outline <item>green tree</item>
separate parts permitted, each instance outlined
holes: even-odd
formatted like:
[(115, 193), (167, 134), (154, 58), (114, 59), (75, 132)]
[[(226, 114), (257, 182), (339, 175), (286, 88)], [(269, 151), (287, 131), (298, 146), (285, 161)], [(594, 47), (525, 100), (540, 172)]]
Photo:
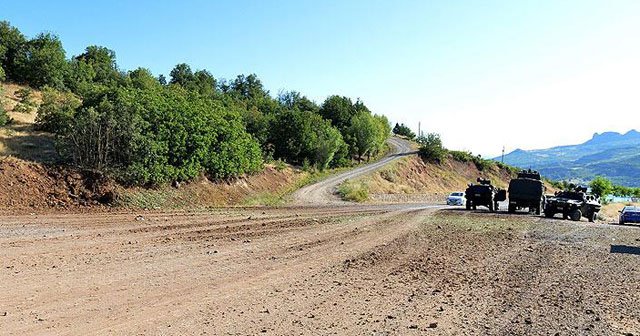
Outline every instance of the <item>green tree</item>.
[(256, 74), (251, 74), (247, 76), (243, 75), (238, 75), (235, 80), (231, 84), (229, 90), (230, 94), (249, 100), (254, 101), (258, 101), (263, 99), (269, 95), (268, 91), (265, 90), (262, 83)]
[(45, 86), (50, 86), (61, 90), (65, 87), (64, 82), (68, 72), (68, 65), (63, 47), (61, 42), (57, 36), (47, 33), (42, 33), (35, 38), (27, 42), (23, 52), (19, 53), (16, 60), (16, 66), (22, 73), (21, 80), (34, 87), (41, 88)]
[(403, 124), (398, 124), (397, 122), (395, 126), (393, 129), (393, 133), (397, 135), (405, 136), (410, 139), (414, 139), (416, 135), (414, 132), (412, 132), (410, 128)]
[(21, 71), (16, 63), (17, 59), (24, 51), (27, 41), (24, 35), (16, 28), (10, 25), (10, 23), (6, 21), (0, 21), (0, 67), (4, 69), (5, 75), (8, 80), (15, 81), (22, 81)]
[(43, 100), (37, 111), (36, 120), (36, 129), (59, 134), (66, 134), (72, 122), (76, 109), (81, 106), (81, 101), (76, 96), (69, 92), (62, 92), (49, 87), (45, 87), (42, 92)]
[(443, 161), (446, 155), (447, 151), (444, 147), (441, 140), (440, 135), (436, 133), (429, 133), (425, 136), (417, 137), (417, 141), (420, 146), (419, 151), (419, 155), (426, 161), (436, 162), (439, 163)]
[(213, 96), (216, 92), (217, 82), (211, 73), (206, 70), (199, 70), (194, 73), (194, 79), (192, 84), (188, 88), (197, 92), (204, 95)]
[(590, 185), (592, 192), (599, 197), (604, 197), (611, 194), (613, 190), (613, 186), (611, 182), (611, 181), (604, 177), (600, 176), (596, 176), (591, 182)]
[(175, 66), (170, 73), (171, 79), (169, 83), (172, 84), (178, 84), (186, 88), (188, 84), (192, 83), (195, 77), (189, 65), (184, 63), (180, 63)]
[(331, 121), (332, 125), (338, 128), (343, 133), (349, 126), (353, 117), (354, 117), (357, 111), (350, 98), (342, 96), (332, 95), (325, 100), (320, 108), (319, 113), (323, 118)]
[(336, 128), (332, 127), (329, 121), (323, 119), (319, 115), (309, 111), (287, 110), (275, 116), (273, 123), (271, 139), (274, 146), (274, 156), (288, 161), (293, 163), (302, 164), (306, 161), (314, 165), (319, 169), (325, 169), (331, 163), (339, 149), (344, 146), (344, 142), (340, 133)]
[(144, 90), (161, 90), (161, 84), (157, 78), (155, 78), (149, 70), (144, 68), (139, 68), (135, 70), (128, 73), (128, 77), (131, 84), (134, 88)]
[(118, 69), (116, 62), (116, 56), (114, 51), (104, 47), (94, 45), (86, 48), (85, 52), (73, 58), (70, 64), (70, 69), (66, 81), (67, 87), (81, 96), (85, 96), (95, 90), (100, 90), (104, 91), (110, 88), (114, 88), (123, 84), (124, 77)]
[(380, 125), (372, 115), (366, 112), (362, 111), (352, 117), (349, 127), (345, 131), (348, 136), (347, 138), (353, 154), (359, 159), (363, 159), (365, 155), (369, 157), (378, 149), (378, 144), (380, 133)]
[(300, 93), (296, 91), (290, 91), (288, 92), (281, 92), (278, 96), (278, 101), (283, 108), (293, 110), (304, 111), (308, 111), (316, 113), (320, 112), (319, 111), (319, 106), (305, 96)]
[(4, 81), (6, 79), (6, 75), (4, 70), (1, 65), (0, 68), (0, 82)]

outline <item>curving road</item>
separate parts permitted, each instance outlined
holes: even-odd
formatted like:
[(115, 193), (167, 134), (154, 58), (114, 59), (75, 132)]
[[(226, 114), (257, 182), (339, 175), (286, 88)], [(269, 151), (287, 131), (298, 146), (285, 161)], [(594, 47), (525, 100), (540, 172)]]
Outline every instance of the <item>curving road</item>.
[(336, 188), (346, 180), (355, 178), (370, 173), (403, 156), (415, 154), (415, 150), (411, 148), (409, 141), (395, 137), (391, 137), (388, 141), (392, 148), (392, 152), (379, 161), (359, 167), (349, 171), (339, 174), (330, 177), (317, 183), (304, 187), (293, 194), (293, 198), (294, 204), (301, 205), (330, 205), (350, 204), (341, 200), (335, 193)]

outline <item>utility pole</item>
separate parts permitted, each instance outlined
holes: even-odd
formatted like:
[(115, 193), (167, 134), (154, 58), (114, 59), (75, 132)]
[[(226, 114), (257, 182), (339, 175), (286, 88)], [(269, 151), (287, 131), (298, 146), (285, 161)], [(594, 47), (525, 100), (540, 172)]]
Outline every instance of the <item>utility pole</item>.
[(504, 161), (505, 147), (503, 144), (502, 153), (501, 162), (504, 163)]
[(421, 124), (422, 123), (418, 122), (418, 137), (421, 137)]

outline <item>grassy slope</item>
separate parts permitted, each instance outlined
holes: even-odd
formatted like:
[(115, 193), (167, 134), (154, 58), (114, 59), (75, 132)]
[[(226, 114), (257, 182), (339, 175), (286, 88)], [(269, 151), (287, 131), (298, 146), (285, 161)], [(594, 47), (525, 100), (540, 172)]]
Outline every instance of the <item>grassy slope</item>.
[[(47, 133), (34, 131), (33, 126), (36, 115), (35, 108), (29, 113), (18, 112), (14, 110), (20, 99), (16, 95), (16, 91), (25, 87), (14, 84), (2, 83), (3, 92), (0, 100), (9, 115), (13, 120), (10, 124), (0, 128), (0, 158), (9, 156), (13, 156), (28, 161), (42, 162), (46, 163), (55, 161), (57, 157), (54, 145), (54, 139), (52, 135)], [(36, 104), (41, 103), (42, 96), (39, 91), (33, 90), (33, 99)]]
[(365, 201), (380, 194), (388, 194), (399, 195), (398, 200), (407, 199), (402, 196), (420, 195), (425, 200), (442, 200), (444, 196), (454, 191), (464, 191), (469, 183), (475, 182), (478, 177), (489, 178), (497, 187), (506, 188), (513, 175), (509, 172), (494, 166), (480, 172), (472, 162), (460, 162), (450, 158), (441, 164), (425, 163), (417, 156), (410, 156), (392, 163), (370, 175), (354, 180), (347, 181), (338, 188), (344, 199), (354, 201)]

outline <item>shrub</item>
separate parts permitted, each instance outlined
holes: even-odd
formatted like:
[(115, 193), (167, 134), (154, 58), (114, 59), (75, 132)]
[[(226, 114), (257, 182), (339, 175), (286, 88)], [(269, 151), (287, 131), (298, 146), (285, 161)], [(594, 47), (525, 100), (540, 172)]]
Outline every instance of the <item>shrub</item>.
[(400, 135), (405, 136), (410, 139), (414, 139), (416, 135), (414, 132), (412, 132), (410, 128), (403, 124), (399, 124), (397, 122), (395, 126), (393, 129), (393, 133), (397, 135)]
[(23, 103), (19, 103), (14, 107), (13, 111), (15, 112), (22, 113), (30, 113), (33, 111), (34, 107), (31, 106)]
[(33, 94), (32, 96), (33, 91), (29, 88), (27, 86), (16, 91), (16, 96), (20, 99), (20, 103), (21, 103), (28, 106), (34, 106), (36, 105), (34, 101), (33, 100)]
[(365, 182), (361, 181), (357, 181), (347, 180), (338, 187), (338, 193), (342, 199), (348, 201), (363, 202), (369, 199), (369, 191), (368, 186)]
[(444, 159), (448, 151), (444, 148), (439, 134), (435, 133), (429, 133), (425, 136), (420, 137), (416, 140), (420, 144), (419, 153), (423, 160), (428, 161), (439, 163)]
[(43, 91), (43, 101), (38, 109), (36, 119), (36, 129), (59, 134), (64, 134), (70, 125), (76, 109), (81, 105), (81, 101), (71, 93), (63, 92), (58, 91), (49, 87), (45, 87)]
[(0, 126), (3, 126), (9, 123), (10, 122), (10, 118), (5, 110), (3, 104), (2, 106), (2, 102), (0, 102)]

